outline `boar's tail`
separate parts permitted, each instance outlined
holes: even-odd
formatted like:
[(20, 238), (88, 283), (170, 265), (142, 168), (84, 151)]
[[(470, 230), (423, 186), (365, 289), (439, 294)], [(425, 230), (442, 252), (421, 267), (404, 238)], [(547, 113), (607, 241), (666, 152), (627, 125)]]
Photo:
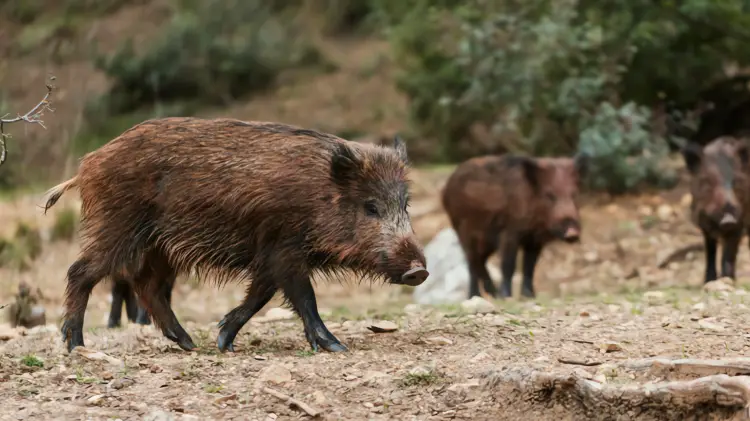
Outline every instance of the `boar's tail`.
[(45, 194), (49, 196), (45, 205), (44, 210), (45, 215), (47, 210), (56, 204), (57, 202), (64, 193), (70, 189), (76, 187), (78, 184), (78, 176), (76, 176), (48, 190)]

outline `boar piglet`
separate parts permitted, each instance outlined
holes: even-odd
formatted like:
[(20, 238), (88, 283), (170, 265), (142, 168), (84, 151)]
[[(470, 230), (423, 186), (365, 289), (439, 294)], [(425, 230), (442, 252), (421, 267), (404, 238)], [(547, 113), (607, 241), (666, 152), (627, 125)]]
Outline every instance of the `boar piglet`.
[(722, 275), (734, 279), (736, 260), (739, 244), (750, 222), (750, 195), (748, 179), (748, 169), (749, 155), (748, 146), (745, 140), (731, 137), (719, 137), (703, 147), (691, 142), (681, 150), (690, 176), (691, 206), (691, 220), (701, 231), (704, 237), (706, 263), (705, 267), (704, 282), (709, 282), (717, 279), (716, 259), (718, 242), (722, 244), (721, 269)]
[(414, 234), (408, 212), (408, 165), (406, 146), (398, 137), (392, 147), (354, 143), (326, 133), (270, 122), (246, 122), (230, 119), (167, 118), (144, 121), (82, 158), (77, 175), (50, 190), (46, 208), (52, 206), (65, 191), (77, 186), (82, 200), (82, 254), (69, 268), (62, 333), (69, 350), (84, 343), (82, 329), (88, 296), (102, 278), (118, 278), (129, 282), (140, 302), (165, 336), (187, 351), (196, 346), (178, 321), (168, 302), (175, 276), (195, 271), (199, 279), (210, 277), (219, 284), (234, 279), (249, 279), (244, 301), (220, 321), (219, 350), (232, 350), (236, 334), (279, 290), (302, 320), (306, 338), (314, 350), (345, 351), (346, 347), (328, 330), (319, 316), (311, 278), (312, 272), (338, 272), (345, 269), (398, 284), (419, 285), (428, 277), (423, 251)]
[(549, 242), (557, 239), (572, 243), (579, 241), (581, 233), (578, 198), (580, 177), (584, 176), (588, 159), (586, 155), (581, 154), (573, 158), (562, 157), (542, 158), (507, 154), (472, 158), (458, 166), (447, 182), (442, 195), (443, 205), (456, 232), (467, 260), (470, 274), (469, 298), (479, 294), (479, 280), (487, 294), (496, 296), (497, 292), (486, 269), (486, 260), (496, 251), (500, 253), (502, 278), (500, 296), (511, 297), (511, 281), (516, 268), (516, 258), (519, 248), (523, 250), (523, 273), (522, 296), (535, 297), (533, 284), (534, 270), (543, 247)]

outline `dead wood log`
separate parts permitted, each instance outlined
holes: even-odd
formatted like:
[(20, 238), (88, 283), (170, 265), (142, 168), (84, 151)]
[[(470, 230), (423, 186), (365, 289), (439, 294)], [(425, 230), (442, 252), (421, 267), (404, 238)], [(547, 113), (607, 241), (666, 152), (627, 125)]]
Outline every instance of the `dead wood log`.
[(750, 376), (731, 377), (725, 374), (706, 376), (694, 380), (636, 384), (607, 384), (588, 379), (576, 373), (557, 373), (543, 372), (525, 367), (512, 367), (501, 370), (493, 370), (483, 376), (485, 386), (499, 400), (507, 399), (509, 404), (523, 404), (545, 408), (557, 405), (572, 414), (576, 419), (599, 420), (629, 419), (660, 420), (708, 419), (750, 419), (748, 408), (750, 400)]

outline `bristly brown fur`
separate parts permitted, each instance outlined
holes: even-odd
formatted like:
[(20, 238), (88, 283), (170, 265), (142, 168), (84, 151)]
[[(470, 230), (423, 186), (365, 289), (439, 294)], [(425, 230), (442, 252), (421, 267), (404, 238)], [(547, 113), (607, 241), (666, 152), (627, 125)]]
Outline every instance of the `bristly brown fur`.
[[(76, 177), (50, 190), (47, 209), (67, 190), (77, 185), (82, 200), (81, 257), (70, 273), (88, 282), (115, 274), (129, 274), (139, 296), (156, 295), (158, 278), (194, 271), (201, 280), (211, 277), (219, 284), (235, 279), (253, 278), (252, 283), (275, 284), (277, 288), (318, 271), (333, 275), (342, 269), (391, 281), (406, 271), (414, 260), (425, 264), (422, 250), (413, 235), (406, 209), (408, 202), (408, 168), (401, 150), (346, 141), (333, 135), (282, 124), (266, 122), (246, 122), (230, 119), (166, 118), (142, 122), (83, 158)], [(72, 298), (88, 289), (69, 282), (66, 315), (82, 311), (86, 301)], [(362, 209), (366, 201), (375, 201), (382, 215), (378, 218), (368, 217)], [(152, 317), (160, 325), (158, 309)]]

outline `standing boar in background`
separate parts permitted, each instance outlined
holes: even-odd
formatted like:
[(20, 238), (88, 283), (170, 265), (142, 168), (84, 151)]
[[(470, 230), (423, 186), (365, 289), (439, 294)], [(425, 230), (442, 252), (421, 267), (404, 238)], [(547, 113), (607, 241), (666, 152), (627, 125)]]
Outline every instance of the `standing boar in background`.
[(579, 179), (585, 175), (587, 155), (579, 155), (574, 158), (537, 158), (507, 154), (472, 158), (461, 164), (449, 178), (442, 194), (443, 205), (458, 236), (468, 264), (470, 275), (470, 298), (479, 294), (479, 281), (482, 281), (485, 292), (494, 297), (497, 291), (486, 269), (486, 260), (496, 251), (500, 253), (502, 280), (500, 291), (501, 297), (511, 297), (512, 277), (516, 268), (516, 257), (520, 247), (523, 251), (523, 273), (522, 296), (535, 297), (533, 284), (534, 270), (543, 247), (552, 240), (560, 239), (570, 243), (578, 242), (581, 234), (581, 227), (578, 208)]
[[(125, 280), (113, 278), (111, 295), (112, 299), (112, 304), (108, 321), (108, 328), (114, 328), (120, 326), (121, 322), (122, 309), (123, 303), (125, 306), (127, 319), (132, 322), (143, 325), (150, 325), (150, 318), (146, 309), (138, 304), (138, 300), (133, 291), (129, 283)], [(169, 303), (171, 301), (171, 286), (167, 295)], [(170, 283), (174, 284), (174, 278)]]
[(405, 144), (396, 137), (393, 148), (350, 142), (329, 134), (271, 122), (246, 122), (230, 119), (166, 118), (143, 121), (97, 150), (84, 156), (76, 176), (50, 190), (46, 208), (52, 207), (65, 191), (78, 186), (82, 201), (82, 253), (69, 269), (62, 334), (69, 351), (83, 344), (83, 321), (89, 295), (96, 284), (105, 276), (126, 279), (163, 334), (187, 351), (196, 347), (168, 304), (174, 276), (194, 270), (201, 280), (212, 274), (217, 283), (249, 278), (245, 299), (219, 322), (218, 349), (232, 351), (236, 333), (280, 290), (303, 322), (305, 335), (313, 350), (344, 351), (348, 350), (326, 327), (319, 316), (310, 274), (350, 269), (359, 275), (373, 275), (394, 284), (419, 285), (428, 277), (423, 251), (414, 234), (408, 212), (408, 164)]
[(718, 241), (721, 241), (722, 248), (721, 267), (722, 275), (734, 279), (735, 275), (736, 260), (739, 244), (745, 231), (750, 225), (750, 184), (748, 178), (748, 165), (749, 159), (748, 146), (745, 140), (731, 137), (719, 137), (703, 147), (695, 143), (690, 143), (683, 148), (682, 152), (687, 169), (691, 177), (690, 191), (692, 196), (691, 209), (691, 221), (701, 230), (704, 237), (706, 263), (704, 281), (706, 283), (717, 279), (716, 257)]

